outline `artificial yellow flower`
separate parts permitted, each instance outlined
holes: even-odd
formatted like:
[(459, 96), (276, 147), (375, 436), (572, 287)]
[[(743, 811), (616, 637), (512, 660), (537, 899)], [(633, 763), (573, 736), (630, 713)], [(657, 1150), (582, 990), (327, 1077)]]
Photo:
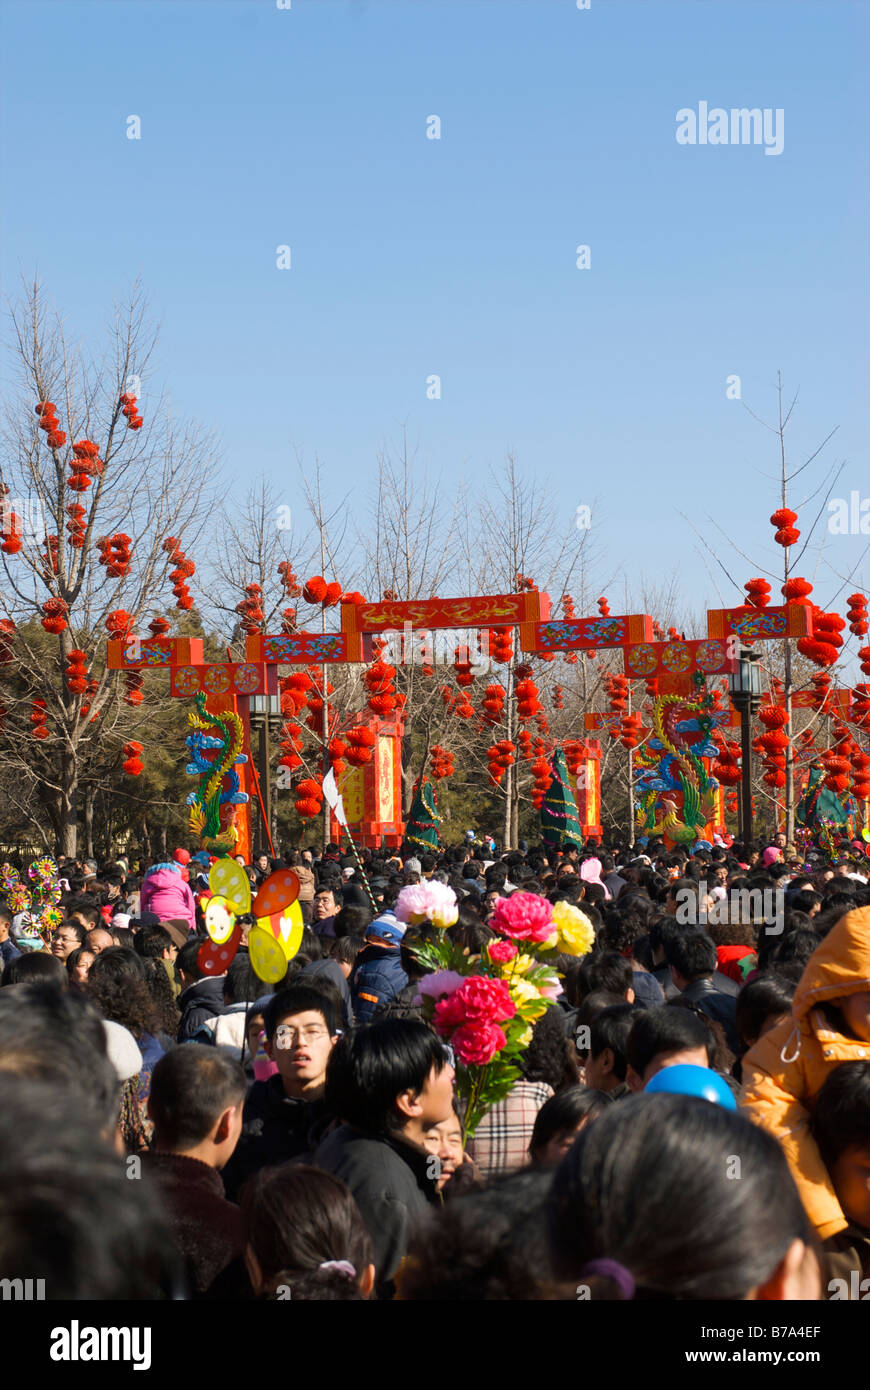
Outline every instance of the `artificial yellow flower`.
[(509, 982), (509, 992), (511, 998), (518, 1008), (524, 1004), (540, 997), (538, 989), (532, 984), (521, 977)]
[(517, 1037), (515, 1041), (522, 1047), (527, 1047), (531, 1042), (533, 1034), (533, 1030), (530, 1023)]
[(542, 963), (534, 956), (526, 954), (519, 954), (515, 959), (507, 964), (507, 973), (512, 979), (526, 975), (531, 970)]
[(592, 949), (595, 939), (594, 927), (589, 919), (580, 909), (565, 901), (554, 904), (552, 916), (558, 935), (558, 949), (563, 953), (575, 956), (585, 955)]

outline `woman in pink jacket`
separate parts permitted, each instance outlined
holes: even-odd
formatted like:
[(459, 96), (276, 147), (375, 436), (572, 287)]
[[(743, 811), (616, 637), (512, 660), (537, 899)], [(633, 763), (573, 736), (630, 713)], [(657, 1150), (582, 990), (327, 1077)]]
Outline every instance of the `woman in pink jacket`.
[(192, 933), (195, 929), (195, 903), (192, 891), (183, 878), (180, 865), (175, 862), (162, 862), (152, 866), (144, 876), (140, 893), (140, 910), (152, 912), (162, 921), (181, 919), (186, 920)]

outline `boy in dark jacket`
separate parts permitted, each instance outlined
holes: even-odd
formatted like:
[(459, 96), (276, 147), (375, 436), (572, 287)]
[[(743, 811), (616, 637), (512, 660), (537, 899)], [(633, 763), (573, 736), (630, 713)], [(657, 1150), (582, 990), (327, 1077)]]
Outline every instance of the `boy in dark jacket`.
[(393, 1276), (406, 1251), (410, 1221), (435, 1198), (440, 1162), (451, 1157), (450, 1148), (426, 1150), (426, 1137), (453, 1115), (453, 1071), (443, 1046), (429, 1027), (416, 1021), (396, 1019), (370, 1025), (340, 1039), (329, 1061), (325, 1098), (327, 1109), (345, 1122), (322, 1140), (314, 1155), (314, 1164), (342, 1179), (353, 1195), (373, 1242), (378, 1297), (389, 1298), (394, 1293)]
[(313, 1142), (309, 1138), (312, 1127), (323, 1121), (328, 1111), (323, 1101), (327, 1062), (338, 1037), (336, 1009), (331, 1000), (319, 990), (298, 983), (271, 998), (263, 1010), (266, 1055), (278, 1066), (277, 1074), (253, 1084), (245, 1101), (241, 1136), (236, 1152), (223, 1173), (226, 1194), (234, 1200), (245, 1181), (262, 1167), (280, 1164), (307, 1153)]
[(350, 978), (350, 986), (357, 1024), (371, 1023), (375, 1010), (394, 999), (410, 983), (401, 961), (400, 946), (405, 929), (404, 925), (398, 922), (394, 913), (388, 911), (383, 913), (372, 922), (366, 932), (367, 945), (358, 957)]

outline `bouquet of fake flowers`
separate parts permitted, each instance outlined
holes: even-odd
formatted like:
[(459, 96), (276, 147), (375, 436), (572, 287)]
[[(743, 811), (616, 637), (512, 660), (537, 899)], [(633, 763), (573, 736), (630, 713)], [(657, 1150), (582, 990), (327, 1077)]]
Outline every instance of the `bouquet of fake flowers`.
[(464, 1105), (463, 1139), (471, 1138), (488, 1107), (505, 1098), (522, 1075), (519, 1060), (532, 1039), (532, 1026), (562, 993), (554, 958), (557, 953), (584, 956), (594, 945), (594, 927), (582, 911), (565, 901), (553, 905), (538, 895), (518, 891), (498, 902), (488, 924), (498, 935), (477, 957), (450, 940), (444, 931), (459, 919), (454, 891), (444, 884), (430, 882), (403, 888), (395, 908), (398, 920), (432, 928), (428, 938), (413, 948), (418, 959), (430, 972), (419, 981), (418, 996), (428, 1021), (453, 1049), (457, 1073), (457, 1090)]

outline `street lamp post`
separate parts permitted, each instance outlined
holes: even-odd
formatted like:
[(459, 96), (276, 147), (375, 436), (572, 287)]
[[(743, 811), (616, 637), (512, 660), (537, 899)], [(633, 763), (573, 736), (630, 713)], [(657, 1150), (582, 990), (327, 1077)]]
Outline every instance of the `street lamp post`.
[(761, 673), (758, 663), (758, 653), (748, 649), (741, 649), (737, 671), (729, 677), (729, 683), (732, 703), (739, 712), (741, 719), (741, 820), (740, 833), (744, 845), (751, 843), (753, 830), (752, 817), (752, 771), (751, 716), (757, 712), (761, 702)]

